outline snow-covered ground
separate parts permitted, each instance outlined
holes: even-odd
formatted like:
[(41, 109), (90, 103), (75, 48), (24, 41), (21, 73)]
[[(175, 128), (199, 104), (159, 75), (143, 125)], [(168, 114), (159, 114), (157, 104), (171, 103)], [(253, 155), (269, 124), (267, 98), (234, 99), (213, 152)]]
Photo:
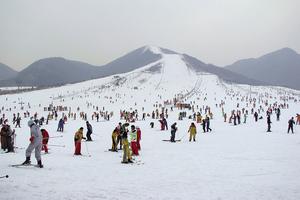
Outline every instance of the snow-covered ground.
[[(287, 134), (287, 121), (299, 111), (300, 92), (284, 88), (272, 87), (252, 87), (244, 85), (227, 84), (210, 74), (196, 74), (189, 69), (178, 54), (163, 54), (161, 60), (129, 73), (55, 88), (19, 94), (0, 96), (1, 110), (10, 120), (11, 125), (12, 114), (20, 112), (23, 118), (23, 112), (28, 111), (33, 115), (36, 111), (39, 117), (48, 115), (44, 110), (49, 104), (70, 107), (72, 112), (77, 112), (77, 120), (68, 119), (62, 137), (50, 139), (49, 145), (64, 145), (66, 147), (50, 146), (50, 153), (42, 156), (44, 168), (14, 168), (9, 165), (23, 162), (25, 158), (25, 149), (29, 142), (29, 129), (26, 125), (28, 119), (22, 119), (22, 128), (17, 128), (16, 153), (0, 154), (0, 175), (9, 175), (9, 179), (0, 179), (0, 199), (6, 200), (19, 199), (124, 199), (282, 199), (300, 199), (300, 145), (299, 126), (295, 126), (295, 134)], [(182, 102), (195, 104), (195, 112), (199, 111), (196, 107), (210, 106), (214, 116), (211, 121), (212, 133), (202, 133), (201, 125), (197, 124), (196, 142), (189, 142), (187, 131), (192, 119), (178, 120), (178, 112), (185, 111), (191, 116), (192, 110), (170, 110), (171, 105), (167, 105), (169, 112), (168, 124), (178, 123), (177, 139), (183, 138), (181, 142), (172, 143), (161, 141), (170, 138), (170, 131), (160, 131), (158, 120), (147, 117), (145, 121), (139, 120), (133, 124), (138, 125), (142, 131), (142, 136), (140, 156), (135, 159), (140, 161), (134, 164), (121, 164), (122, 150), (117, 153), (107, 151), (111, 146), (111, 133), (120, 120), (119, 111), (124, 109), (130, 111), (138, 109), (140, 119), (143, 111), (150, 114), (166, 101), (176, 97), (182, 97)], [(265, 113), (260, 113), (264, 118), (255, 123), (250, 111), (253, 106), (245, 98), (257, 98), (256, 111), (260, 105), (266, 110), (265, 102), (289, 103), (289, 109), (282, 109), (281, 121), (276, 121), (274, 113), (272, 117), (272, 133), (267, 135)], [(86, 112), (93, 127), (93, 142), (82, 142), (82, 153), (92, 157), (84, 156), (74, 157), (74, 134), (79, 127), (85, 127), (85, 121), (79, 118), (79, 112)], [(224, 110), (229, 118), (231, 110), (236, 109), (239, 102), (239, 109), (246, 108), (249, 112), (247, 123), (236, 126), (224, 122), (220, 105), (221, 101), (225, 101)], [(97, 122), (90, 118), (96, 106), (114, 114), (110, 121), (101, 120)], [(58, 121), (51, 120), (48, 125), (42, 126), (53, 136), (62, 135), (56, 131)], [(152, 48), (153, 52), (162, 54), (159, 48)], [(149, 125), (152, 120), (156, 124), (153, 130)], [(34, 154), (31, 161), (35, 163)]]

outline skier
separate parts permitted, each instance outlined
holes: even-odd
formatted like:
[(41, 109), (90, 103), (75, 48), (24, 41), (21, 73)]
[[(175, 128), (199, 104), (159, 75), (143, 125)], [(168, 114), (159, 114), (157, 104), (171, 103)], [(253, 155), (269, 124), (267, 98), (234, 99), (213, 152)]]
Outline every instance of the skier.
[(19, 112), (18, 115), (16, 119), (16, 124), (15, 128), (19, 127), (20, 129), (21, 127), (20, 128), (21, 117), (19, 116)]
[(155, 127), (154, 126), (154, 122), (151, 122), (150, 125), (151, 128)]
[(177, 123), (175, 122), (176, 123), (172, 124), (171, 129), (171, 137), (170, 141), (173, 142), (175, 142), (175, 134), (177, 130), (177, 126), (176, 128)]
[(188, 132), (190, 133), (189, 142), (191, 142), (192, 138), (195, 143), (196, 132), (197, 133), (196, 127), (194, 123), (192, 122), (189, 128)]
[(210, 119), (207, 115), (206, 120), (206, 132), (211, 132), (212, 130), (210, 127)]
[(47, 153), (48, 153), (48, 146), (47, 145), (49, 140), (49, 136), (48, 132), (44, 129), (41, 129), (42, 137), (43, 137), (42, 144), (42, 150), (46, 151), (44, 152)]
[[(128, 135), (127, 137), (128, 131), (127, 129), (126, 131), (126, 127), (130, 125), (127, 123), (123, 124), (121, 129), (122, 133), (122, 137), (121, 135), (122, 139), (123, 149), (123, 158), (122, 163), (126, 164), (129, 163), (133, 163), (131, 159), (131, 154), (129, 148)], [(122, 129), (123, 127), (124, 130), (122, 131)]]
[(83, 137), (83, 129), (85, 128), (81, 127), (80, 128), (75, 134), (74, 139), (75, 147), (75, 151), (74, 155), (82, 155), (81, 152), (81, 143), (82, 139), (86, 139), (87, 138)]
[(5, 150), (7, 149), (6, 153), (10, 152), (14, 152), (13, 142), (14, 134), (14, 130), (13, 132), (9, 125), (5, 123), (6, 124), (3, 124), (1, 131), (1, 139), (2, 149)]
[(267, 120), (268, 128), (267, 132), (271, 132), (271, 125), (272, 121), (271, 123), (271, 118), (269, 113), (267, 113)]
[(112, 133), (112, 146), (111, 151), (117, 152), (118, 151), (117, 148), (118, 142), (117, 144), (117, 139), (120, 134), (120, 127), (118, 127), (120, 126), (116, 127)]
[(62, 117), (59, 121), (58, 126), (57, 132), (63, 132), (64, 128), (64, 121)]
[(119, 131), (117, 137), (117, 143), (116, 143), (118, 147), (119, 142), (120, 144), (120, 148), (118, 149), (122, 150), (122, 140), (121, 136), (122, 132), (122, 126), (121, 121), (118, 126)]
[(137, 125), (136, 129), (137, 127), (137, 147), (139, 151), (141, 149), (140, 145), (141, 135), (141, 131), (139, 127)]
[(277, 122), (278, 121), (280, 120), (280, 116), (281, 112), (280, 113), (280, 108), (277, 108), (276, 114), (277, 118)]
[(203, 131), (205, 134), (206, 130), (206, 120), (205, 117), (202, 121), (202, 125), (201, 123)]
[(247, 114), (245, 112), (244, 115), (244, 122), (242, 123), (246, 123), (247, 118)]
[(163, 118), (163, 123), (165, 127), (165, 130), (168, 130), (168, 124), (166, 118)]
[(136, 156), (139, 155), (138, 151), (137, 142), (137, 132), (134, 125), (131, 125), (130, 140), (130, 144), (132, 152), (132, 154)]
[(300, 114), (296, 114), (297, 121), (296, 124), (300, 125)]
[(292, 117), (288, 122), (288, 132), (287, 132), (288, 134), (291, 129), (292, 133), (294, 133), (293, 130), (293, 125), (295, 124), (294, 117)]
[(30, 139), (30, 143), (27, 149), (26, 150), (26, 159), (23, 163), (23, 165), (28, 165), (31, 163), (30, 159), (32, 151), (35, 150), (35, 157), (37, 161), (38, 165), (38, 167), (43, 168), (42, 162), (41, 159), (42, 140), (42, 135), (39, 126), (35, 124), (32, 120), (30, 120), (28, 121), (28, 125), (30, 128), (31, 135)]
[(87, 140), (85, 141), (92, 141), (91, 135), (92, 133), (92, 125), (87, 121), (86, 120), (87, 130), (86, 136)]
[(255, 122), (259, 121), (258, 120), (258, 113), (256, 111), (254, 114)]
[(159, 120), (159, 121), (161, 125), (161, 131), (165, 130), (164, 120), (163, 122), (163, 120)]

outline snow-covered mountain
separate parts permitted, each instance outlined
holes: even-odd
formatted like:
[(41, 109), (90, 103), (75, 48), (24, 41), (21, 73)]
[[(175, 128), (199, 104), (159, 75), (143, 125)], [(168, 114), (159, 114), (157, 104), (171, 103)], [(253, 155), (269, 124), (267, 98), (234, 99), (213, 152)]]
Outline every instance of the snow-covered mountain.
[[(238, 83), (241, 83), (254, 85), (263, 84), (263, 82), (257, 81), (223, 68), (208, 64), (188, 55), (179, 53), (163, 48), (151, 46), (144, 46), (133, 51), (103, 66), (94, 66), (86, 63), (64, 59), (65, 58), (46, 58), (35, 62), (19, 73), (16, 78), (11, 79), (4, 82), (0, 82), (0, 85), (5, 86), (9, 85), (26, 86), (54, 86), (77, 82), (123, 73), (130, 72), (136, 69), (143, 68), (148, 65), (153, 65), (165, 63), (168, 65), (173, 65), (172, 60), (178, 64), (176, 68), (172, 66), (172, 70), (179, 72), (186, 69), (188, 66), (190, 73), (198, 73), (198, 72), (214, 74), (226, 81)], [(158, 65), (155, 69), (161, 69)]]
[[(223, 81), (220, 77), (205, 70), (198, 70), (188, 64), (186, 56), (155, 47), (147, 47), (146, 51), (160, 58), (128, 72), (59, 87), (9, 95), (0, 95), (1, 111), (13, 126), (12, 120), (14, 112), (22, 115), (21, 128), (16, 128), (16, 153), (4, 153), (0, 150), (0, 166), (2, 175), (10, 175), (9, 179), (1, 180), (1, 198), (30, 200), (41, 199), (160, 199), (263, 199), (299, 199), (300, 173), (299, 169), (300, 163), (299, 153), (300, 147), (299, 126), (295, 127), (296, 134), (287, 134), (287, 121), (299, 111), (300, 92), (285, 88), (261, 86), (252, 86)], [(50, 153), (42, 155), (43, 169), (32, 167), (11, 167), (11, 165), (23, 162), (25, 158), (25, 149), (29, 143), (29, 129), (27, 125), (28, 118), (24, 118), (23, 113), (27, 111), (33, 116), (36, 112), (38, 118), (47, 117), (50, 112), (46, 109), (50, 104), (58, 109), (58, 119), (64, 115), (68, 116), (63, 133), (57, 132), (58, 120), (53, 119), (42, 126), (50, 135), (49, 143)], [(119, 122), (126, 123), (119, 115), (120, 110), (138, 111), (138, 120), (129, 124), (141, 127), (142, 135), (140, 156), (135, 157), (135, 164), (121, 164), (123, 151), (111, 152), (112, 132)], [(81, 156), (74, 156), (74, 133), (82, 126), (86, 131), (86, 122), (79, 116), (83, 113), (87, 113), (87, 119), (93, 126), (92, 142), (82, 142)], [(181, 142), (172, 143), (163, 141), (170, 138), (170, 131), (160, 131), (159, 118), (152, 119), (151, 112), (161, 112), (163, 107), (168, 110), (168, 120), (169, 126), (177, 121), (178, 130), (175, 137)], [(193, 114), (199, 112), (206, 117), (208, 106), (213, 114), (210, 123), (213, 132), (203, 133), (201, 124), (192, 119)], [(272, 114), (272, 133), (266, 133), (266, 111), (276, 105), (282, 105), (280, 121), (276, 121), (275, 114)], [(246, 122), (235, 126), (228, 121), (232, 111), (243, 109), (249, 113), (246, 117)], [(192, 121), (197, 127), (196, 142), (189, 142), (187, 132)], [(100, 117), (99, 123), (91, 116), (95, 113), (110, 113), (110, 121)], [(180, 102), (191, 105), (195, 109), (186, 109), (174, 106), (174, 97)], [(258, 112), (262, 119), (255, 123), (251, 109)], [(178, 120), (179, 112), (185, 112), (186, 116), (182, 120)], [(141, 121), (143, 113), (147, 114), (146, 119)], [(33, 154), (30, 158), (35, 165), (35, 159)], [(225, 123), (223, 112), (228, 115)], [(77, 118), (68, 115), (69, 113), (76, 114)], [(152, 122), (156, 125), (152, 128), (148, 125)]]

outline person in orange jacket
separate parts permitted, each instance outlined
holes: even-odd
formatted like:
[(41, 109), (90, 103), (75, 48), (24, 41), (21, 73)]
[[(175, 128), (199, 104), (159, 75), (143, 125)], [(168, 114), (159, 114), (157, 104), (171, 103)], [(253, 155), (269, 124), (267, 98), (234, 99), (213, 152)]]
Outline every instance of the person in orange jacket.
[(82, 139), (86, 139), (87, 138), (83, 137), (83, 127), (81, 127), (75, 134), (74, 139), (75, 147), (75, 151), (74, 155), (82, 155), (81, 152), (81, 143)]

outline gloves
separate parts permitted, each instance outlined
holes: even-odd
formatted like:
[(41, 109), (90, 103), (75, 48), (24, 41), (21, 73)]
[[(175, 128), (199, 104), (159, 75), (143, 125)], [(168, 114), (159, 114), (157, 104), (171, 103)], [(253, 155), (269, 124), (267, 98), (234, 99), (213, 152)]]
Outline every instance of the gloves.
[(31, 144), (32, 143), (34, 142), (34, 136), (31, 136), (29, 140), (30, 140)]

